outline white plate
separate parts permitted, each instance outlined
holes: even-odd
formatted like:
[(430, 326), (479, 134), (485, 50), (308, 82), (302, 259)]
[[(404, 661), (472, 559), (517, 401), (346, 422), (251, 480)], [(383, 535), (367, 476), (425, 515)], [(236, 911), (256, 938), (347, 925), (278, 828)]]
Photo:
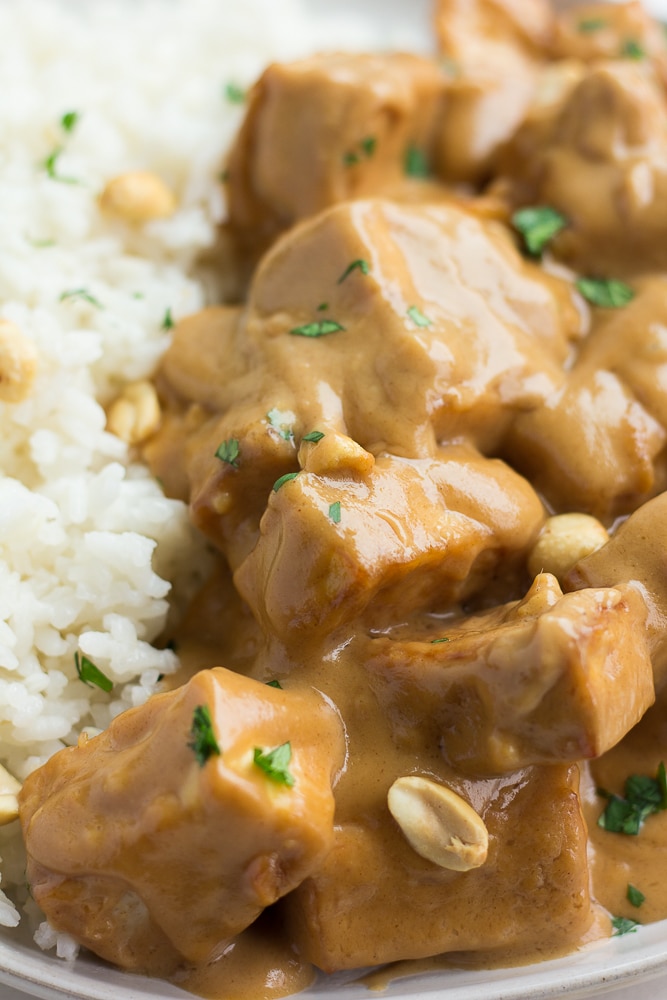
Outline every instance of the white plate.
[[(605, 995), (626, 983), (632, 985), (633, 997), (637, 983), (649, 983), (648, 992), (640, 991), (642, 997), (667, 998), (667, 920), (638, 929), (636, 933), (602, 942), (562, 959), (511, 969), (488, 971), (451, 971), (411, 976), (392, 982), (380, 996), (397, 1000), (423, 1000), (446, 996), (446, 1000), (542, 1000), (565, 996), (569, 999)], [(44, 1000), (193, 1000), (190, 995), (165, 982), (127, 974), (85, 955), (70, 964), (38, 950), (34, 945), (20, 941), (11, 931), (0, 930), (0, 999), (6, 1000), (8, 988)], [(322, 42), (331, 48), (348, 33), (351, 17), (358, 25), (359, 46), (422, 48), (428, 46), (430, 0), (350, 0), (306, 0), (322, 24)], [(303, 1000), (370, 1000), (377, 995), (346, 977), (322, 978), (315, 987), (297, 995)], [(667, 0), (644, 0), (647, 8), (667, 21)]]

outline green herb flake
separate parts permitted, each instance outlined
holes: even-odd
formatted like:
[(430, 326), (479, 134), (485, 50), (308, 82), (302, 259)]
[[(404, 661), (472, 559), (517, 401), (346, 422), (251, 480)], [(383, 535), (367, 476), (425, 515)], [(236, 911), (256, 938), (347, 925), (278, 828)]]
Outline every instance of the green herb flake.
[(339, 278), (337, 284), (342, 284), (350, 274), (352, 274), (355, 270), (359, 270), (364, 275), (369, 275), (370, 267), (367, 261), (363, 259), (358, 259), (349, 264), (348, 266)]
[(239, 440), (235, 438), (230, 438), (221, 442), (215, 453), (215, 457), (236, 469), (239, 469), (240, 459), (240, 449)]
[(431, 640), (431, 643), (434, 644), (446, 643), (450, 641), (449, 637), (439, 637), (441, 638), (436, 638)]
[(360, 141), (360, 147), (363, 153), (367, 158), (371, 158), (374, 154), (376, 148), (377, 142), (376, 138), (373, 136), (369, 136)]
[(513, 226), (522, 236), (526, 250), (533, 256), (539, 257), (549, 243), (561, 230), (567, 226), (567, 220), (561, 213), (548, 206), (534, 206), (520, 209), (514, 213), (511, 220)]
[(635, 932), (640, 923), (629, 918), (621, 917), (612, 917), (611, 923), (613, 930), (613, 936), (620, 936), (629, 933)]
[(624, 41), (621, 51), (621, 56), (630, 59), (639, 61), (646, 58), (646, 51), (637, 39), (629, 38)]
[(343, 154), (343, 163), (345, 167), (350, 167), (359, 164), (359, 156), (356, 152), (349, 152), (349, 151)]
[(287, 473), (277, 479), (272, 488), (274, 492), (278, 492), (283, 485), (287, 482), (292, 480), (296, 478), (299, 472), (290, 472), (292, 473)]
[(66, 112), (61, 118), (60, 123), (63, 130), (68, 133), (72, 132), (76, 126), (80, 118), (79, 112), (75, 111)]
[(340, 501), (335, 501), (329, 505), (328, 512), (329, 517), (334, 524), (339, 524), (341, 520), (341, 505)]
[(57, 161), (63, 151), (61, 147), (57, 147), (47, 156), (42, 165), (50, 179), (65, 184), (76, 185), (80, 183), (78, 179), (62, 175), (58, 172), (57, 165)]
[(320, 312), (325, 311), (329, 309), (329, 303), (327, 302), (321, 302), (317, 307), (317, 311)]
[(607, 805), (598, 820), (598, 826), (610, 832), (634, 836), (639, 833), (644, 822), (650, 815), (667, 809), (667, 797), (665, 793), (665, 774), (664, 761), (658, 768), (656, 779), (643, 775), (632, 775), (625, 781), (624, 796), (609, 793), (599, 788), (598, 793), (608, 799)]
[(175, 325), (170, 307), (166, 309), (164, 317), (161, 325), (161, 329), (167, 331), (172, 329)]
[(323, 432), (317, 431), (311, 431), (303, 437), (302, 441), (313, 443), (318, 443), (325, 436)]
[(432, 321), (422, 313), (418, 307), (414, 305), (408, 308), (407, 313), (408, 317), (420, 328), (425, 328), (432, 325)]
[(266, 681), (267, 686), (281, 690), (283, 689), (281, 684), (280, 683), (277, 679), (273, 679), (267, 682)]
[(628, 304), (636, 296), (631, 287), (619, 280), (609, 279), (579, 278), (576, 283), (577, 289), (588, 302), (595, 306), (602, 308), (621, 308)]
[(577, 30), (583, 34), (591, 34), (602, 30), (608, 26), (608, 22), (601, 18), (590, 18), (580, 20), (577, 25)]
[(425, 153), (417, 147), (413, 146), (409, 146), (406, 151), (404, 161), (404, 171), (407, 176), (411, 177), (424, 179), (430, 177), (430, 168)]
[(75, 652), (74, 659), (76, 669), (79, 679), (89, 686), (95, 685), (108, 694), (113, 688), (113, 683), (87, 656)]
[(281, 411), (274, 407), (265, 415), (272, 429), (276, 431), (284, 440), (288, 441), (293, 440), (294, 436), (292, 428), (292, 423), (294, 419), (294, 414), (290, 411)]
[(228, 102), (235, 104), (241, 104), (245, 103), (247, 94), (245, 89), (244, 89), (232, 81), (226, 83), (224, 90), (225, 96)]
[(194, 753), (200, 767), (204, 766), (210, 757), (214, 755), (221, 756), (221, 750), (215, 736), (209, 708), (205, 705), (195, 706), (190, 732), (191, 740), (187, 745)]
[(102, 309), (104, 308), (98, 300), (84, 288), (65, 290), (59, 297), (59, 301), (77, 300), (76, 299), (84, 301), (98, 309)]
[(291, 335), (300, 336), (311, 338), (317, 338), (341, 331), (345, 331), (345, 327), (333, 320), (323, 320), (305, 324), (301, 326), (293, 328), (289, 331)]
[(639, 908), (645, 900), (645, 895), (636, 887), (628, 882), (626, 895), (629, 902), (635, 907)]
[(290, 787), (294, 786), (295, 780), (288, 768), (291, 757), (291, 745), (289, 741), (270, 751), (265, 751), (258, 747), (254, 747), (253, 758), (254, 764), (268, 776), (274, 782)]

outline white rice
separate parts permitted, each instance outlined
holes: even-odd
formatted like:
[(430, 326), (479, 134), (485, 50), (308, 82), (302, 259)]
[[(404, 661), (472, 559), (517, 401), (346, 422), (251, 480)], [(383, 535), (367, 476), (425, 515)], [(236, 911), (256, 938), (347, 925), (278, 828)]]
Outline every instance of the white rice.
[[(225, 210), (218, 178), (223, 156), (243, 110), (225, 98), (226, 83), (247, 86), (267, 60), (315, 47), (298, 0), (127, 0), (86, 0), (0, 0), (0, 317), (13, 321), (36, 346), (40, 362), (34, 391), (24, 403), (0, 405), (0, 760), (19, 780), (85, 730), (98, 731), (122, 710), (145, 701), (162, 675), (177, 669), (175, 654), (152, 646), (164, 626), (172, 584), (187, 592), (206, 558), (203, 546), (190, 529), (184, 504), (168, 500), (144, 468), (130, 461), (126, 445), (105, 430), (105, 406), (128, 381), (150, 375), (168, 342), (167, 313), (175, 320), (204, 306), (207, 293), (197, 269), (197, 255), (212, 245)], [(174, 217), (138, 228), (109, 220), (100, 213), (96, 198), (108, 179), (133, 168), (155, 171), (174, 189), (179, 205)], [(0, 924), (11, 927), (20, 921), (16, 906), (26, 902), (24, 860), (17, 822), (0, 830), (4, 885), (14, 902), (0, 891)], [(74, 652), (87, 655), (115, 684), (110, 695), (81, 682), (75, 669)], [(45, 948), (57, 943), (46, 924), (36, 939)], [(68, 111), (79, 116), (70, 132), (61, 123)], [(72, 957), (71, 943), (58, 941), (63, 956)], [(59, 151), (50, 177), (46, 159)]]

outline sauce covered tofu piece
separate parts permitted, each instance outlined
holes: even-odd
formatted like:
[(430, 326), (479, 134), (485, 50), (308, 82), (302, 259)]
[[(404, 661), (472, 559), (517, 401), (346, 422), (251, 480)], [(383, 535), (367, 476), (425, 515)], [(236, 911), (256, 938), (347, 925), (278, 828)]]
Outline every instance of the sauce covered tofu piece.
[(532, 101), (539, 76), (555, 27), (553, 10), (547, 0), (440, 0), (436, 8), (435, 23), (439, 46), (447, 62), (451, 78), (446, 94), (436, 148), (437, 172), (448, 181), (476, 183), (487, 179), (495, 166), (499, 152), (520, 125)]
[(480, 866), (462, 873), (441, 867), (415, 853), (390, 814), (384, 799), (359, 801), (357, 819), (342, 817), (336, 829), (335, 844), (319, 869), (281, 903), (290, 932), (302, 955), (324, 970), (342, 969), (451, 952), (502, 950), (505, 955), (528, 949), (555, 951), (575, 946), (592, 924), (586, 845), (586, 831), (579, 800), (577, 767), (559, 766), (530, 768), (502, 778), (455, 784), (456, 792), (470, 802), (488, 830), (488, 859)]
[(428, 163), (447, 78), (435, 63), (427, 59), (403, 53), (377, 54), (350, 54), (328, 53), (291, 63), (270, 65), (251, 91), (247, 114), (228, 159), (229, 224), (241, 245), (264, 249), (280, 231), (334, 203), (391, 189), (403, 182), (411, 154)]
[(56, 929), (67, 932), (101, 956), (124, 967), (163, 973), (179, 961), (204, 962), (219, 956), (228, 942), (318, 866), (333, 845), (333, 781), (344, 759), (342, 728), (336, 712), (311, 689), (288, 693), (220, 668), (198, 673), (185, 687), (152, 698), (144, 706), (122, 713), (103, 734), (60, 752), (26, 780), (21, 794), (20, 811), (28, 857), (27, 876), (33, 896)]
[[(416, 612), (445, 607), (485, 589), (490, 577), (518, 569), (543, 522), (543, 506), (528, 484), (501, 462), (488, 460), (469, 448), (450, 446), (433, 459), (410, 460), (380, 455), (367, 475), (355, 475), (345, 468), (319, 474), (303, 471), (271, 494), (256, 546), (235, 573), (235, 585), (269, 635), (276, 635), (282, 643), (303, 642), (304, 633), (320, 639), (341, 623), (350, 623), (362, 615), (367, 626), (399, 620)], [(313, 452), (325, 446), (325, 440), (309, 445)]]
[(645, 626), (647, 608), (640, 594), (631, 587), (588, 589), (563, 595), (554, 576), (538, 575), (524, 600), (443, 626), (443, 636), (431, 639), (374, 638), (363, 656), (371, 684), (400, 740), (410, 726), (426, 726), (450, 763), (466, 773), (506, 773), (532, 764), (570, 762), (598, 756), (616, 744), (639, 720), (654, 701), (653, 675)]

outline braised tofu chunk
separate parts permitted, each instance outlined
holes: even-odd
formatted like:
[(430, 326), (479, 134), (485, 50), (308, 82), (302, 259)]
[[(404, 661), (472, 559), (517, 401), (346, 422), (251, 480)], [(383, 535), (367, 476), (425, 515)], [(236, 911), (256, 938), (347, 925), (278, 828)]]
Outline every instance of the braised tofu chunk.
[(439, 0), (436, 10), (436, 27), (439, 43), (451, 75), (437, 146), (437, 164), (439, 173), (447, 180), (475, 182), (486, 179), (494, 167), (501, 147), (514, 135), (532, 101), (540, 67), (554, 31), (554, 16), (549, 3), (544, 0)]
[(471, 773), (505, 773), (531, 764), (569, 762), (601, 755), (620, 740), (637, 723), (654, 700), (653, 676), (645, 628), (646, 606), (638, 592), (629, 587), (583, 590), (563, 596), (554, 577), (539, 575), (524, 600), (444, 627), (441, 635), (417, 642), (380, 637), (371, 642), (365, 658), (372, 688), (381, 701), (401, 743), (409, 726), (421, 725), (430, 730), (451, 764)]
[(319, 869), (283, 901), (288, 926), (301, 954), (324, 970), (347, 969), (448, 952), (504, 950), (504, 954), (526, 946), (542, 951), (574, 946), (591, 924), (585, 827), (577, 794), (578, 772), (574, 766), (534, 767), (504, 778), (459, 784), (456, 790), (471, 803), (488, 830), (488, 858), (480, 867), (462, 872), (440, 867), (414, 852), (384, 802), (361, 809), (358, 821), (343, 822), (337, 827), (334, 846)]
[(418, 609), (446, 606), (483, 588), (494, 571), (510, 572), (523, 558), (543, 522), (543, 506), (527, 484), (500, 462), (485, 459), (470, 449), (454, 446), (442, 450), (436, 459), (410, 460), (380, 455), (368, 475), (354, 477), (346, 470), (320, 475), (303, 471), (272, 493), (256, 547), (235, 573), (235, 584), (267, 631), (285, 642), (302, 641), (303, 632), (321, 636), (343, 622), (349, 623), (363, 613), (366, 623), (399, 620)]
[(271, 64), (252, 91), (245, 121), (228, 158), (230, 226), (242, 243), (264, 248), (281, 230), (340, 201), (381, 193), (396, 186), (405, 177), (411, 154), (428, 163), (447, 78), (433, 61), (402, 53), (361, 55), (329, 53), (288, 64)]
[(333, 808), (332, 781), (343, 760), (342, 731), (337, 715), (315, 692), (304, 690), (290, 694), (220, 668), (198, 673), (185, 687), (154, 697), (143, 706), (120, 715), (104, 733), (58, 754), (25, 781), (19, 806), (28, 856), (28, 878), (33, 896), (56, 929), (67, 932), (101, 956), (126, 967), (157, 971), (169, 958), (201, 962), (212, 959), (267, 906), (294, 887), (317, 867), (333, 844)]

